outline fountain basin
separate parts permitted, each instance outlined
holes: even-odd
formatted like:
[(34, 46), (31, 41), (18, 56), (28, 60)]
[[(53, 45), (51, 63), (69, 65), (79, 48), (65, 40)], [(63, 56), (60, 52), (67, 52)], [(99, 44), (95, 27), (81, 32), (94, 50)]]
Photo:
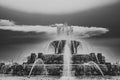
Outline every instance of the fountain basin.
[(75, 80), (75, 77), (69, 76), (71, 77), (65, 76), (63, 76), (59, 79), (62, 80)]

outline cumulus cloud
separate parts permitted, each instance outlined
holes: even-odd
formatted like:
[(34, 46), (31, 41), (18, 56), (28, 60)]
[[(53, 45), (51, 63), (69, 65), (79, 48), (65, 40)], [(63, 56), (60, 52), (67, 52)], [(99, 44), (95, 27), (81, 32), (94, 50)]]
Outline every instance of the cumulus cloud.
[(77, 26), (71, 26), (75, 28), (74, 29), (75, 35), (76, 35), (82, 38), (86, 38), (94, 36), (99, 36), (99, 35), (107, 33), (109, 30), (107, 28), (97, 27), (91, 27)]
[(6, 20), (0, 19), (0, 26), (11, 26), (15, 25), (15, 22), (8, 20)]

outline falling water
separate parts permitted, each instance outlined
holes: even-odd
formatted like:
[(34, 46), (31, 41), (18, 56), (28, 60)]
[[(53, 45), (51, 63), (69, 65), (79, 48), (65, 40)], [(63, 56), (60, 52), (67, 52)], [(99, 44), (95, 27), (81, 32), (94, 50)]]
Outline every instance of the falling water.
[(91, 53), (93, 51), (91, 46), (83, 39), (82, 38), (79, 42), (81, 43), (81, 46), (77, 47), (80, 49), (77, 50), (82, 50), (78, 52), (80, 53), (85, 54), (87, 53)]
[[(70, 34), (67, 34), (63, 36), (61, 37), (66, 40), (66, 43), (64, 48), (63, 59), (63, 77), (62, 75), (61, 80), (74, 80), (74, 78), (71, 73), (71, 58), (72, 56), (70, 48), (71, 36)], [(68, 29), (67, 33), (68, 33), (69, 29), (67, 28)], [(69, 33), (71, 33), (70, 31)], [(66, 28), (66, 27), (65, 26), (65, 28)], [(60, 44), (60, 43), (59, 42), (59, 44)], [(58, 46), (59, 48), (59, 45)]]
[(71, 59), (71, 54), (69, 46), (69, 42), (67, 42), (65, 46), (64, 57), (64, 63), (63, 72), (63, 76), (67, 76), (67, 77), (71, 76), (71, 71), (70, 73), (71, 69), (71, 65), (70, 67)]
[(47, 44), (44, 48), (44, 53), (48, 54), (49, 53), (54, 53), (53, 49), (50, 48), (54, 48), (51, 43), (52, 43), (52, 40), (46, 43)]
[(61, 41), (62, 40), (60, 40), (57, 47), (57, 53), (59, 53), (59, 49)]
[(85, 68), (85, 65), (91, 65), (92, 67), (92, 65), (99, 70), (102, 76), (104, 77), (104, 76), (103, 72), (99, 66), (99, 65), (92, 61), (91, 61), (87, 63), (82, 64), (84, 65)]
[(31, 75), (34, 68), (37, 64), (37, 62), (41, 62), (40, 66), (42, 66), (43, 64), (44, 71), (47, 76), (48, 71), (47, 73), (47, 71), (46, 66), (43, 61), (43, 60), (39, 58), (37, 59), (36, 59), (33, 65), (32, 66), (32, 67), (28, 76), (29, 79)]
[[(63, 39), (67, 41), (66, 42), (64, 49), (63, 58), (63, 63), (64, 61), (63, 66), (63, 77), (62, 75), (61, 80), (74, 80), (74, 78), (71, 73), (71, 60), (72, 56), (71, 52), (70, 47), (71, 44), (70, 44), (72, 37), (71, 33), (72, 35), (72, 28), (70, 26), (64, 25), (62, 26), (57, 27), (58, 29), (58, 33), (61, 33), (59, 34), (58, 34), (57, 38), (59, 41), (58, 45), (55, 47), (57, 47), (56, 51), (57, 49), (56, 53), (60, 52), (58, 51), (61, 43), (61, 39), (62, 41)], [(91, 47), (87, 47), (90, 45), (89, 44), (85, 44), (87, 43), (83, 40), (82, 40), (78, 42), (82, 43), (82, 49), (83, 49), (81, 53), (89, 53), (94, 50), (91, 49)], [(99, 66), (95, 63), (91, 61), (82, 65), (92, 65), (96, 67), (100, 72), (102, 75), (103, 77), (104, 75), (102, 71)], [(43, 66), (44, 64), (44, 69), (47, 73), (47, 70), (44, 63), (41, 59), (37, 59), (34, 63), (29, 74), (29, 78), (31, 74), (34, 67), (38, 61), (41, 61), (42, 63)], [(76, 51), (74, 43), (73, 44), (73, 48), (74, 50), (72, 51)]]
[(74, 80), (75, 77), (72, 76), (71, 71), (71, 56), (72, 58), (70, 47), (69, 48), (70, 43), (68, 39), (65, 46), (63, 57), (64, 55), (63, 61), (64, 59), (63, 70), (63, 77), (62, 75), (61, 80)]

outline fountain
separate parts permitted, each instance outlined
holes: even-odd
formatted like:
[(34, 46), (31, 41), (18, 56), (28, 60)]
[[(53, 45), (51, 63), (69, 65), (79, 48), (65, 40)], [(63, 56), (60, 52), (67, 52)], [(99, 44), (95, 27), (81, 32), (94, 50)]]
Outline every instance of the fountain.
[(62, 51), (65, 49), (63, 49), (65, 45), (66, 41), (64, 40), (56, 40), (50, 43), (50, 47), (52, 48), (54, 53), (56, 54), (60, 54), (64, 52)]
[[(63, 53), (63, 62), (65, 62), (63, 63), (63, 74), (60, 80), (74, 80), (76, 78), (72, 76), (72, 74), (71, 74), (71, 58), (72, 58), (72, 53), (71, 53), (71, 50), (70, 51), (71, 43), (70, 43), (72, 40), (71, 40), (71, 35), (73, 30), (72, 30), (72, 27), (66, 25), (65, 26), (59, 28), (62, 28), (62, 33), (61, 34), (63, 33), (66, 33), (66, 34), (64, 34), (64, 36), (63, 36), (66, 41), (66, 43), (64, 47), (64, 53)], [(60, 32), (60, 31), (59, 31)], [(73, 49), (74, 49), (74, 48)], [(74, 51), (75, 51), (75, 50)]]
[(62, 80), (70, 80), (71, 76), (72, 76), (70, 70), (71, 72), (71, 64), (70, 66), (71, 62), (71, 56), (70, 49), (68, 45), (69, 45), (69, 42), (67, 42), (67, 45), (66, 43), (64, 52), (63, 56), (64, 54), (63, 58), (64, 56), (63, 60), (64, 58), (63, 71), (63, 75), (61, 79)]
[[(62, 54), (63, 56), (63, 69), (62, 78), (61, 76), (60, 80), (75, 80), (75, 78), (72, 74), (72, 65), (71, 61), (72, 63), (71, 59), (73, 54), (77, 54), (77, 50), (80, 46), (81, 47), (81, 44), (84, 44), (82, 41), (77, 41), (76, 39), (72, 39), (72, 36), (71, 36), (73, 32), (73, 28), (71, 26), (67, 26), (65, 23), (65, 25), (59, 26), (57, 28), (58, 34), (57, 38), (59, 39), (53, 40), (55, 41), (51, 42), (49, 46), (53, 49), (55, 50), (52, 50), (56, 53), (54, 54)], [(28, 76), (29, 77), (31, 76), (33, 69), (37, 64), (37, 62), (41, 62), (41, 66), (43, 65), (46, 76), (48, 72), (47, 71), (46, 66), (43, 61), (44, 60), (37, 58), (39, 59), (36, 59), (32, 67)], [(87, 65), (93, 66), (98, 69), (103, 77), (104, 77), (104, 75), (101, 69), (100, 68), (95, 62), (92, 61), (88, 62), (81, 65)], [(97, 57), (96, 58), (99, 64), (99, 61)], [(85, 50), (83, 51), (89, 51), (89, 49)], [(83, 46), (82, 45), (83, 49), (86, 45), (86, 43), (85, 46)]]
[(99, 66), (99, 65), (92, 61), (88, 62), (83, 64), (85, 69), (85, 65), (88, 65), (93, 66), (100, 71), (101, 74), (104, 78), (104, 75), (100, 67)]
[[(43, 60), (39, 58), (35, 60), (34, 64), (33, 64), (28, 76), (29, 79), (31, 77), (32, 72), (35, 66), (37, 65), (37, 66), (43, 66), (44, 72), (46, 76), (48, 72), (47, 72), (46, 65), (44, 64)], [(39, 62), (39, 63), (38, 62)], [(38, 64), (37, 63), (38, 63)]]

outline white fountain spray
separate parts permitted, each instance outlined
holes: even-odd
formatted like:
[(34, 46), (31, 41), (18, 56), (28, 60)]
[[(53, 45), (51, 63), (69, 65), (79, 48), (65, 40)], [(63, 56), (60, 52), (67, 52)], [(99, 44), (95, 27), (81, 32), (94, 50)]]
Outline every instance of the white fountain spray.
[(92, 61), (82, 64), (84, 67), (85, 70), (85, 66), (88, 65), (93, 66), (100, 71), (101, 74), (104, 78), (104, 73), (103, 72), (99, 66), (99, 65)]
[(64, 54), (63, 58), (64, 56), (63, 60), (64, 59), (63, 74), (63, 76), (70, 77), (71, 75), (71, 71), (70, 73), (71, 69), (71, 64), (70, 66), (71, 62), (71, 54), (69, 45), (69, 41), (67, 41), (65, 47), (64, 52), (63, 56)]
[[(66, 24), (62, 24), (64, 25), (56, 26), (57, 28), (58, 35), (56, 36), (56, 40), (59, 40), (60, 41), (57, 46), (56, 52), (58, 53), (59, 52), (58, 50), (60, 46), (61, 42), (61, 40), (66, 40), (66, 43), (64, 48), (63, 59), (63, 74), (61, 78), (59, 79), (62, 80), (74, 80), (75, 78), (73, 75), (72, 77), (71, 68), (72, 70), (71, 65), (71, 60), (72, 56), (71, 52), (72, 53), (70, 49), (71, 42), (72, 40), (76, 40), (76, 37), (72, 37), (76, 35), (73, 35), (73, 26), (69, 26)], [(94, 27), (90, 28), (83, 28), (77, 27), (76, 26), (75, 31), (77, 33), (76, 31), (80, 31), (78, 33), (82, 35), (79, 37), (83, 38), (81, 37), (85, 38), (83, 37), (88, 37), (91, 35), (88, 35), (89, 30), (90, 32), (93, 31), (93, 32), (97, 30), (97, 28), (92, 28)], [(82, 45), (83, 49), (82, 47), (83, 50), (82, 53), (88, 53), (91, 49), (92, 48), (87, 48), (88, 46), (88, 44), (84, 44), (86, 43), (82, 41), (78, 41), (84, 45)], [(38, 61), (41, 61), (44, 66), (45, 71), (47, 72), (47, 70), (43, 61), (39, 59), (37, 59), (34, 63), (31, 69), (29, 76), (29, 78), (31, 74), (34, 67)], [(102, 75), (105, 75), (101, 72), (103, 71), (99, 68), (100, 67), (93, 62), (91, 62), (86, 64), (90, 65), (91, 65), (91, 64), (98, 68), (100, 71)], [(101, 30), (101, 28), (100, 27), (100, 32), (98, 28), (98, 32), (104, 33), (108, 30), (106, 30), (102, 28)], [(72, 42), (74, 51), (76, 50), (75, 47), (74, 42), (73, 44)], [(82, 36), (83, 35), (85, 36)], [(85, 49), (87, 50), (84, 50)], [(85, 52), (86, 51), (88, 52)]]
[[(63, 60), (64, 64), (63, 62), (63, 77), (62, 75), (61, 80), (74, 80), (74, 78), (71, 73), (71, 57), (72, 57), (70, 48), (70, 44), (72, 31), (71, 28), (72, 30), (71, 26), (68, 26), (66, 25), (62, 27), (58, 27), (62, 29), (59, 29), (63, 31), (60, 33), (62, 36), (61, 39), (65, 39), (66, 41), (65, 48), (64, 46)], [(63, 33), (64, 34), (62, 34), (62, 33)], [(66, 34), (65, 35), (65, 33), (66, 33)]]
[[(39, 66), (43, 66), (44, 72), (46, 76), (48, 72), (47, 71), (46, 66), (43, 61), (43, 60), (39, 58), (37, 59), (36, 59), (32, 66), (32, 67), (28, 76), (28, 78), (30, 78), (33, 70), (36, 65)], [(42, 64), (37, 64), (39, 62)]]

